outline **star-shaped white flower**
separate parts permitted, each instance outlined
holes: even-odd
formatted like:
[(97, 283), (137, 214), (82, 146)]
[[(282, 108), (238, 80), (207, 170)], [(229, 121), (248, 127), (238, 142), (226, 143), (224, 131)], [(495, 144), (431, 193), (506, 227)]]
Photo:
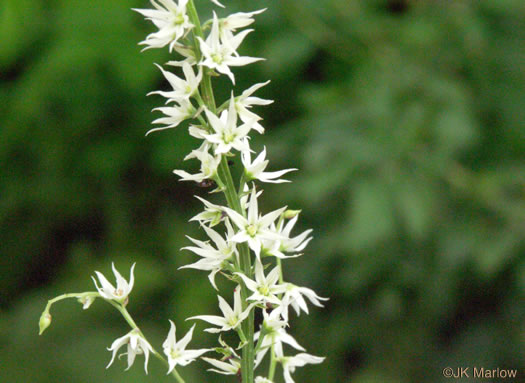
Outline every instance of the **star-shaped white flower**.
[(271, 229), (275, 231), (280, 237), (280, 239), (264, 241), (263, 245), (266, 254), (274, 256), (281, 259), (297, 257), (301, 255), (299, 252), (305, 248), (312, 238), (307, 236), (312, 232), (311, 228), (307, 230), (295, 237), (290, 236), (291, 231), (298, 219), (298, 215), (296, 215), (285, 225), (281, 222), (279, 222), (277, 229), (273, 223)]
[(291, 374), (295, 372), (296, 367), (301, 367), (307, 364), (318, 364), (323, 362), (325, 358), (323, 357), (319, 357), (304, 353), (300, 353), (292, 357), (283, 357), (279, 358), (283, 368), (283, 372), (284, 378), (286, 383), (295, 383), (291, 376)]
[(203, 148), (203, 150), (196, 150), (192, 151), (192, 157), (199, 159), (201, 163), (201, 171), (198, 173), (192, 175), (182, 170), (174, 170), (174, 173), (181, 177), (181, 181), (190, 181), (201, 182), (205, 180), (212, 179), (215, 177), (221, 158), (220, 156), (213, 156), (209, 154), (206, 147)]
[(228, 303), (220, 296), (218, 296), (219, 303), (219, 307), (223, 314), (223, 317), (210, 315), (204, 315), (188, 318), (188, 320), (196, 319), (203, 320), (207, 322), (220, 327), (221, 328), (210, 328), (203, 330), (212, 333), (216, 333), (236, 329), (241, 324), (243, 320), (247, 318), (253, 305), (249, 305), (243, 312), (240, 291), (240, 286), (237, 286), (234, 293), (234, 308), (232, 309)]
[(254, 293), (246, 299), (265, 305), (268, 303), (272, 303), (277, 305), (281, 305), (281, 300), (276, 296), (284, 291), (284, 286), (279, 284), (278, 285), (279, 277), (279, 266), (276, 267), (269, 272), (267, 276), (264, 275), (264, 268), (259, 259), (256, 259), (255, 268), (255, 281), (249, 278), (245, 275), (241, 273), (235, 273), (242, 278), (247, 288)]
[(264, 59), (245, 56), (246, 57), (239, 56), (236, 51), (244, 39), (252, 30), (245, 30), (225, 41), (220, 40), (219, 24), (219, 20), (214, 12), (214, 14), (211, 31), (206, 41), (198, 37), (203, 58), (200, 64), (228, 76), (235, 85), (235, 78), (229, 67), (232, 66), (244, 66)]
[(288, 322), (288, 307), (292, 306), (298, 316), (301, 310), (308, 314), (308, 307), (306, 303), (305, 296), (313, 304), (318, 307), (324, 307), (320, 301), (326, 301), (329, 299), (318, 296), (312, 289), (297, 286), (291, 283), (285, 283), (284, 286), (285, 287), (284, 294), (281, 301), (281, 304), (277, 310), (281, 312), (284, 319)]
[(190, 268), (211, 271), (208, 277), (213, 287), (217, 290), (218, 289), (215, 283), (215, 275), (225, 267), (232, 256), (236, 256), (236, 244), (227, 239), (235, 234), (230, 223), (226, 221), (227, 233), (226, 240), (221, 237), (217, 232), (210, 228), (203, 226), (202, 227), (215, 244), (216, 248), (205, 242), (188, 237), (197, 247), (193, 246), (184, 247), (182, 250), (189, 250), (202, 257), (200, 260), (192, 264), (179, 267), (182, 268)]
[(264, 146), (263, 150), (252, 163), (250, 151), (245, 151), (241, 152), (241, 159), (245, 169), (245, 174), (248, 180), (252, 180), (257, 179), (262, 182), (276, 183), (291, 182), (288, 180), (280, 179), (281, 176), (289, 172), (297, 170), (296, 168), (287, 169), (278, 171), (270, 172), (264, 172), (269, 162), (266, 158), (266, 150)]
[(171, 327), (168, 335), (163, 345), (164, 354), (167, 356), (169, 365), (168, 375), (178, 365), (185, 366), (189, 364), (205, 353), (212, 350), (208, 349), (190, 350), (186, 350), (186, 347), (191, 340), (195, 324), (182, 339), (177, 342), (176, 337), (176, 325), (170, 320)]
[(244, 123), (251, 122), (253, 124), (252, 128), (262, 134), (264, 133), (264, 128), (260, 125), (258, 121), (262, 120), (262, 118), (249, 110), (253, 105), (268, 105), (274, 102), (272, 100), (268, 100), (257, 97), (253, 97), (252, 94), (263, 86), (267, 85), (271, 81), (268, 81), (264, 83), (259, 83), (254, 85), (247, 90), (243, 91), (241, 95), (235, 98), (235, 107), (240, 118)]
[(149, 352), (153, 352), (152, 346), (139, 334), (137, 330), (133, 330), (121, 338), (116, 339), (108, 350), (113, 352), (111, 361), (109, 363), (106, 368), (109, 368), (113, 362), (118, 351), (122, 346), (127, 345), (127, 351), (120, 355), (127, 355), (128, 363), (128, 367), (125, 369), (128, 370), (134, 362), (135, 358), (137, 354), (144, 354), (145, 358), (145, 362), (144, 366), (146, 374), (148, 373), (147, 368), (148, 361), (149, 357)]
[(278, 240), (282, 237), (270, 228), (271, 224), (286, 210), (286, 207), (271, 212), (263, 216), (258, 213), (257, 195), (254, 187), (252, 188), (248, 208), (247, 219), (238, 213), (230, 208), (224, 207), (224, 210), (239, 229), (237, 233), (231, 240), (239, 243), (248, 242), (249, 247), (253, 250), (258, 258), (259, 258), (263, 240)]
[(202, 78), (202, 70), (200, 67), (197, 76), (194, 72), (190, 65), (186, 62), (182, 64), (182, 69), (185, 77), (184, 79), (180, 78), (174, 74), (165, 70), (159, 65), (156, 64), (170, 84), (173, 90), (168, 92), (162, 91), (157, 91), (151, 92), (147, 95), (155, 94), (159, 94), (168, 99), (167, 103), (174, 101), (178, 103), (186, 101), (196, 92)]
[[(279, 358), (284, 356), (283, 351), (283, 343), (287, 344), (299, 351), (305, 351), (305, 349), (290, 335), (286, 332), (285, 328), (288, 324), (284, 321), (280, 319), (280, 312), (277, 310), (273, 310), (271, 314), (267, 315), (266, 311), (263, 311), (264, 320), (263, 322), (264, 338), (261, 343), (260, 350), (256, 356), (256, 363), (260, 363), (269, 349), (273, 346), (275, 354)], [(261, 335), (261, 331), (254, 334), (254, 339), (257, 340)]]
[(181, 67), (185, 62), (191, 66), (198, 64), (197, 63), (197, 59), (195, 54), (195, 50), (191, 47), (176, 42), (173, 46), (173, 51), (174, 51), (185, 58), (182, 60), (177, 60), (167, 61), (166, 65)]
[(196, 111), (190, 101), (186, 99), (180, 99), (174, 106), (170, 106), (154, 108), (153, 111), (161, 111), (167, 117), (162, 117), (157, 119), (152, 122), (154, 124), (162, 124), (167, 125), (162, 127), (150, 129), (146, 134), (146, 136), (153, 132), (164, 130), (177, 127), (180, 123), (189, 118), (191, 118), (195, 115)]
[(240, 151), (249, 151), (250, 149), (248, 143), (248, 134), (252, 127), (252, 123), (245, 123), (237, 127), (237, 114), (233, 102), (230, 102), (230, 106), (229, 109), (222, 112), (220, 118), (218, 117), (207, 109), (205, 111), (206, 116), (213, 130), (213, 134), (203, 134), (204, 138), (209, 142), (215, 145), (215, 154), (224, 154), (229, 152), (233, 149)]
[(262, 13), (267, 9), (262, 9), (255, 11), (246, 13), (242, 12), (235, 13), (228, 16), (219, 20), (219, 24), (220, 36), (225, 40), (233, 38), (233, 32), (236, 32), (237, 29), (246, 27), (254, 22), (253, 16)]
[(127, 300), (128, 296), (131, 291), (133, 287), (134, 281), (134, 273), (135, 262), (132, 266), (130, 270), (130, 275), (129, 282), (125, 280), (122, 276), (116, 269), (113, 262), (112, 264), (112, 269), (115, 276), (117, 284), (116, 288), (106, 279), (102, 273), (95, 271), (95, 273), (100, 281), (101, 287), (97, 284), (97, 282), (93, 276), (92, 278), (97, 289), (99, 293), (103, 298), (117, 301), (123, 303)]
[(153, 23), (159, 30), (147, 36), (147, 39), (138, 44), (147, 46), (143, 49), (157, 48), (161, 48), (169, 44), (169, 50), (172, 51), (173, 47), (181, 37), (185, 35), (194, 26), (189, 22), (189, 18), (186, 12), (186, 7), (188, 0), (179, 0), (178, 4), (171, 0), (150, 0), (155, 9), (132, 9), (140, 13)]
[(190, 219), (190, 221), (197, 221), (204, 225), (204, 224), (208, 224), (210, 228), (216, 225), (221, 222), (224, 217), (223, 207), (218, 205), (213, 204), (206, 200), (198, 196), (194, 196), (198, 199), (205, 205), (205, 210)]

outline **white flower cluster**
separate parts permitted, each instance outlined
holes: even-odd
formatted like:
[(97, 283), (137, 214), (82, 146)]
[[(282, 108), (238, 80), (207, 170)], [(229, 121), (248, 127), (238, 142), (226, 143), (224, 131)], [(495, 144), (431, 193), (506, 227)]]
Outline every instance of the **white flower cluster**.
[[(216, 106), (210, 78), (223, 74), (235, 84), (235, 77), (230, 68), (250, 64), (262, 59), (239, 55), (238, 48), (252, 29), (242, 29), (254, 23), (253, 17), (265, 10), (234, 14), (221, 18), (214, 12), (212, 18), (201, 25), (193, 0), (151, 0), (154, 9), (135, 9), (159, 28), (140, 43), (148, 48), (167, 48), (182, 56), (182, 60), (167, 62), (180, 73), (173, 73), (157, 65), (172, 89), (152, 92), (166, 99), (165, 106), (156, 109), (165, 115), (152, 123), (161, 125), (147, 133), (176, 127), (189, 119), (189, 134), (201, 142), (185, 158), (200, 161), (200, 170), (192, 175), (180, 169), (173, 172), (184, 181), (193, 181), (203, 185), (217, 185), (216, 192), (223, 192), (228, 206), (217, 205), (197, 196), (205, 209), (190, 220), (199, 222), (208, 240), (189, 238), (193, 245), (182, 248), (199, 256), (198, 261), (181, 267), (207, 271), (211, 286), (219, 293), (218, 300), (221, 315), (197, 315), (187, 319), (204, 321), (212, 326), (204, 330), (211, 333), (236, 332), (240, 341), (236, 349), (230, 346), (219, 336), (220, 348), (187, 350), (196, 324), (177, 342), (175, 324), (170, 320), (171, 327), (163, 345), (164, 357), (149, 343), (126, 309), (129, 297), (134, 284), (134, 263), (128, 281), (112, 266), (117, 286), (112, 285), (98, 270), (93, 280), (98, 291), (66, 294), (50, 300), (40, 319), (40, 334), (51, 324), (51, 304), (66, 298), (77, 298), (86, 310), (97, 297), (104, 300), (119, 310), (133, 330), (115, 340), (108, 350), (113, 353), (108, 368), (113, 362), (120, 348), (125, 347), (129, 369), (138, 355), (143, 354), (146, 373), (150, 354), (164, 361), (170, 374), (180, 383), (184, 383), (175, 366), (185, 366), (200, 357), (214, 367), (209, 370), (220, 374), (240, 376), (243, 383), (273, 383), (276, 365), (281, 366), (285, 383), (293, 383), (292, 373), (300, 366), (321, 363), (325, 358), (310, 355), (288, 332), (291, 307), (298, 316), (302, 311), (308, 313), (307, 301), (321, 308), (323, 299), (310, 289), (284, 281), (281, 260), (300, 256), (311, 239), (311, 229), (292, 236), (300, 211), (281, 208), (264, 214), (260, 212), (258, 199), (262, 192), (258, 187), (259, 182), (268, 183), (290, 182), (280, 177), (293, 170), (267, 171), (266, 147), (252, 158), (254, 151), (250, 146), (250, 132), (263, 133), (262, 118), (251, 110), (253, 106), (267, 105), (273, 102), (252, 95), (269, 82), (255, 84), (235, 97), (234, 91), (220, 107)], [(233, 282), (233, 304), (224, 298), (232, 292), (220, 291), (215, 279), (218, 274)], [(228, 163), (236, 158), (244, 170), (235, 185)], [(254, 371), (268, 354), (270, 358), (268, 377), (256, 376)], [(201, 356), (213, 350), (221, 355), (217, 359)], [(263, 318), (256, 332), (255, 318)], [(216, 5), (223, 7), (218, 1), (210, 0)], [(291, 356), (287, 349), (295, 350)], [(262, 314), (254, 316), (257, 309)]]
[[(237, 331), (241, 340), (240, 349), (252, 347), (256, 367), (270, 350), (273, 359), (281, 364), (286, 383), (293, 383), (291, 375), (296, 367), (311, 363), (320, 363), (325, 359), (304, 353), (304, 348), (287, 332), (290, 306), (298, 313), (308, 311), (306, 300), (319, 307), (323, 299), (313, 291), (284, 281), (281, 260), (299, 256), (311, 239), (310, 229), (294, 237), (291, 232), (298, 219), (299, 211), (289, 211), (286, 207), (264, 214), (259, 213), (257, 181), (274, 183), (289, 182), (280, 177), (295, 169), (268, 172), (265, 147), (252, 162), (252, 150), (249, 139), (252, 130), (263, 134), (262, 118), (250, 110), (254, 105), (267, 105), (273, 102), (252, 95), (269, 82), (256, 84), (235, 97), (233, 90), (230, 98), (218, 108), (209, 93), (210, 75), (226, 75), (235, 85), (235, 76), (230, 68), (250, 64), (263, 59), (239, 55), (239, 45), (253, 29), (242, 29), (254, 23), (254, 15), (262, 13), (265, 9), (247, 13), (237, 13), (221, 18), (214, 12), (213, 17), (201, 26), (199, 20), (192, 18), (193, 1), (151, 0), (156, 10), (136, 10), (153, 22), (158, 29), (141, 42), (147, 49), (168, 47), (182, 56), (182, 60), (167, 63), (182, 69), (182, 77), (159, 67), (172, 89), (152, 92), (165, 98), (167, 106), (156, 108), (166, 116), (157, 119), (152, 123), (163, 125), (148, 132), (177, 127), (182, 121), (190, 120), (189, 134), (202, 142), (186, 158), (200, 161), (200, 170), (192, 175), (180, 169), (174, 171), (182, 180), (218, 185), (218, 191), (224, 192), (229, 206), (216, 205), (199, 197), (205, 210), (191, 219), (198, 221), (209, 239), (205, 241), (189, 238), (193, 245), (184, 248), (200, 257), (196, 262), (182, 267), (208, 271), (212, 287), (218, 291), (215, 277), (219, 273), (236, 283), (233, 296), (233, 307), (219, 294), (218, 299), (222, 315), (201, 315), (188, 318), (205, 321), (214, 326), (204, 330), (213, 333)], [(213, 371), (228, 375), (242, 374), (243, 361), (231, 347), (227, 346), (221, 359), (202, 358), (214, 366)], [(260, 331), (252, 335), (254, 339), (247, 339), (243, 324), (254, 318), (249, 314), (259, 308), (264, 318)], [(232, 190), (232, 178), (227, 162), (238, 156), (244, 168), (237, 191)], [(302, 352), (294, 356), (285, 355), (283, 344)], [(258, 376), (256, 382), (270, 382), (274, 376), (266, 378)], [(220, 234), (216, 227), (224, 227), (224, 235)]]

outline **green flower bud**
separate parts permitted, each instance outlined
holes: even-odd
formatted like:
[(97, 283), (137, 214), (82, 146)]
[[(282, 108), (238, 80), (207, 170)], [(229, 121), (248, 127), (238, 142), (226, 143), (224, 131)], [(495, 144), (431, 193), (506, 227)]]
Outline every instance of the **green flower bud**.
[(297, 216), (301, 211), (302, 210), (287, 210), (283, 213), (283, 217), (286, 219), (291, 219)]
[(42, 313), (42, 314), (39, 321), (39, 335), (40, 335), (48, 328), (51, 323), (52, 318), (49, 312), (47, 310)]

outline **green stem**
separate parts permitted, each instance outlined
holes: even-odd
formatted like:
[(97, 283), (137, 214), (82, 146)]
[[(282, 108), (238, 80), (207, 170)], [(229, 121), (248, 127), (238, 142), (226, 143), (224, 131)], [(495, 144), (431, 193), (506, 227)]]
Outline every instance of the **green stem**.
[(275, 373), (276, 367), (276, 359), (274, 347), (273, 343), (272, 342), (271, 351), (271, 357), (268, 375), (268, 379), (271, 381), (273, 381)]
[[(200, 49), (200, 44), (197, 37), (204, 38), (204, 37), (199, 17), (193, 1), (194, 0), (190, 0), (187, 5), (187, 10), (190, 20), (194, 26), (193, 31), (193, 42), (195, 53), (196, 59), (198, 63), (202, 57)], [(203, 98), (210, 111), (214, 113), (216, 112), (216, 108), (214, 96), (211, 81), (210, 70), (207, 68), (203, 68), (203, 76), (201, 84)]]
[(51, 305), (61, 300), (71, 298), (75, 298), (80, 299), (86, 297), (94, 297), (92, 298), (100, 297), (100, 294), (97, 292), (86, 292), (82, 293), (71, 293), (63, 294), (52, 299), (48, 301), (47, 305), (46, 306), (46, 311), (49, 311)]
[(241, 195), (244, 191), (244, 187), (247, 181), (246, 172), (243, 170), (239, 184), (238, 195)]
[(279, 283), (282, 284), (284, 283), (282, 268), (281, 259), (276, 257), (278, 269), (279, 271)]

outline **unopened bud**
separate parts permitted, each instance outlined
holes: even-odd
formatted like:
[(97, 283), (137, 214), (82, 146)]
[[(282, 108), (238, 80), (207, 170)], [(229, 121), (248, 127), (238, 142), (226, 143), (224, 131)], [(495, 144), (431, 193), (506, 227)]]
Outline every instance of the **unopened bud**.
[(51, 323), (52, 318), (49, 312), (48, 311), (44, 311), (41, 316), (39, 322), (39, 335), (40, 335), (48, 328)]
[(78, 301), (83, 305), (83, 309), (85, 310), (88, 309), (93, 302), (95, 298), (91, 296), (84, 296), (86, 297), (79, 298)]
[(287, 210), (283, 213), (283, 217), (286, 219), (291, 219), (297, 216), (301, 211), (302, 210)]

